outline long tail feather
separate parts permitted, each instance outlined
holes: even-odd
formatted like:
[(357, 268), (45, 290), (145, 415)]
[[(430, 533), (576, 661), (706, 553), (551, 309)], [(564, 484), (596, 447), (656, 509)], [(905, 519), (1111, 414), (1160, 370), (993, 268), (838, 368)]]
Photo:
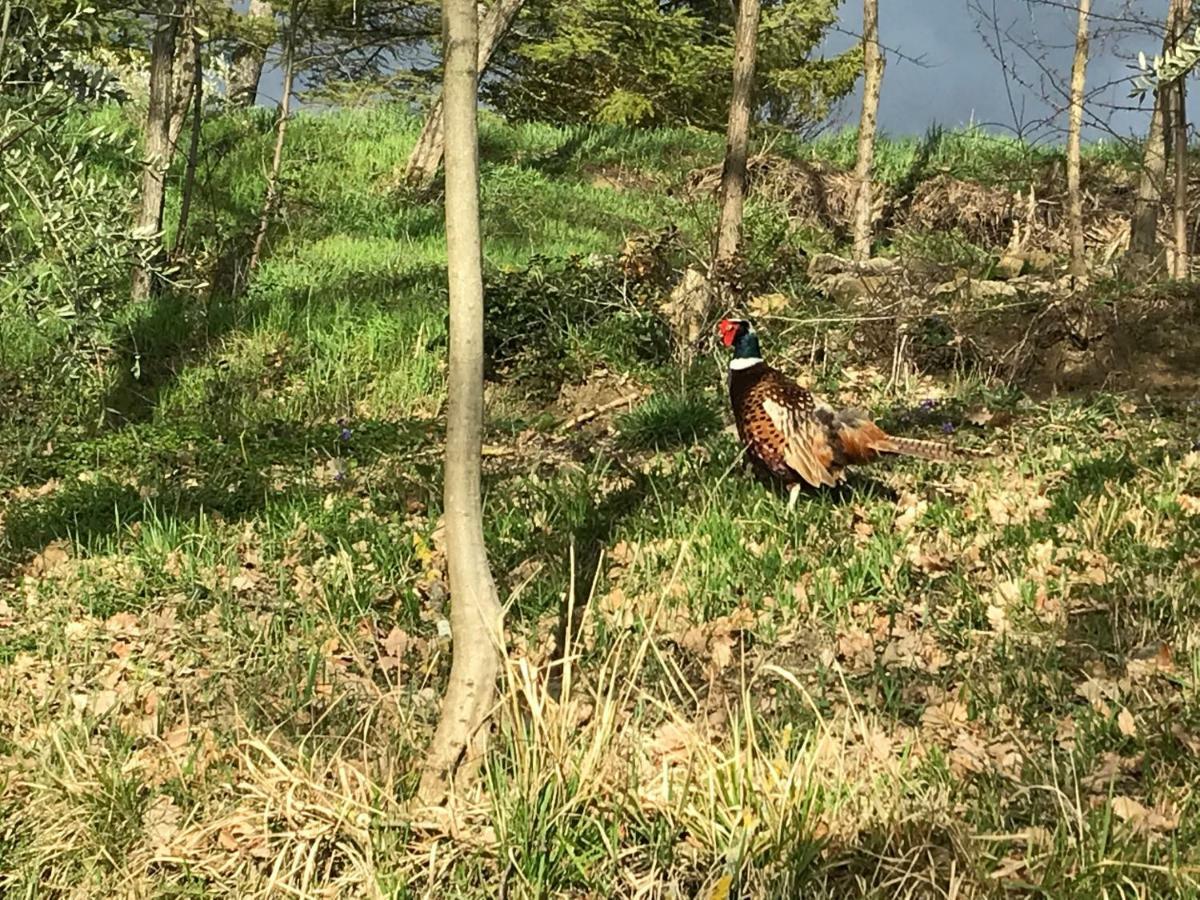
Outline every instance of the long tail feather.
[(983, 458), (992, 455), (987, 452), (959, 447), (941, 442), (894, 436), (885, 432), (862, 411), (855, 408), (849, 408), (836, 413), (834, 420), (844, 461), (849, 464), (865, 464), (873, 461), (882, 453), (896, 454), (943, 462), (952, 462)]
[(879, 452), (898, 454), (930, 460), (946, 462), (963, 461), (989, 457), (989, 453), (968, 448), (958, 447), (940, 442), (885, 435), (883, 439), (872, 442), (872, 447)]

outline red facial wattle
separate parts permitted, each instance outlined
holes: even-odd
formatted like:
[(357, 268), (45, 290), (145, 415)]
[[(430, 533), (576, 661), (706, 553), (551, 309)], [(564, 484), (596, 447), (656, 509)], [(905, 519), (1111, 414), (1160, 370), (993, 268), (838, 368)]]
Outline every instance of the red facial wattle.
[(731, 347), (735, 341), (738, 329), (737, 325), (729, 320), (722, 320), (718, 326), (723, 344), (727, 347)]

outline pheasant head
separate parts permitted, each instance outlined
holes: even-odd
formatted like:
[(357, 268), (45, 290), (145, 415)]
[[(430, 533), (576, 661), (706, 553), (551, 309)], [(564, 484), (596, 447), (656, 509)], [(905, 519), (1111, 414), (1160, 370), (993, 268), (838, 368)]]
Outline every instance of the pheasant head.
[(730, 369), (743, 369), (762, 363), (762, 358), (759, 340), (749, 321), (744, 319), (722, 319), (718, 325), (717, 330), (724, 346), (732, 348), (734, 353), (730, 363)]

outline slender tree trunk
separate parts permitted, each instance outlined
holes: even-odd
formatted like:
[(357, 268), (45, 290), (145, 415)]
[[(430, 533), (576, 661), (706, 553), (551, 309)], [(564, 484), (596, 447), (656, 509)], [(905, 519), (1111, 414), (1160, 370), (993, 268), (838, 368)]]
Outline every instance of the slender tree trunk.
[[(1186, 74), (1177, 77), (1172, 89), (1172, 127), (1174, 174), (1173, 227), (1174, 250), (1173, 277), (1177, 279), (1186, 279), (1190, 273), (1187, 225), (1187, 208), (1188, 150), (1186, 100)], [(1190, 14), (1190, 0), (1180, 0), (1173, 33), (1175, 43), (1183, 39)]]
[(1158, 88), (1155, 92), (1155, 99), (1136, 190), (1134, 207), (1131, 222), (1129, 254), (1147, 261), (1153, 257), (1157, 244), (1157, 233), (1159, 209), (1162, 203), (1166, 169), (1166, 157), (1164, 139), (1164, 123), (1167, 88)]
[(1088, 54), (1088, 20), (1090, 9), (1090, 0), (1078, 0), (1078, 19), (1071, 81), (1067, 147), (1068, 217), (1068, 227), (1071, 247), (1069, 270), (1073, 275), (1080, 276), (1085, 275), (1087, 270), (1084, 236), (1081, 183), (1081, 135)]
[(165, 194), (165, 180), (170, 161), (170, 146), (169, 133), (173, 61), (179, 18), (179, 5), (175, 4), (156, 19), (151, 48), (148, 112), (145, 129), (145, 160), (134, 227), (136, 233), (148, 241), (152, 239), (159, 242), (156, 252), (145, 262), (140, 260), (135, 264), (131, 281), (131, 293), (134, 300), (143, 300), (149, 297), (155, 287), (153, 271), (156, 257), (161, 254), (161, 239)]
[(266, 234), (271, 218), (279, 201), (279, 181), (287, 128), (290, 117), (290, 104), (293, 90), (296, 32), (300, 10), (298, 3), (292, 2), (289, 11), (285, 37), (284, 74), (275, 130), (275, 141), (271, 165), (268, 174), (266, 191), (254, 237), (247, 267), (247, 279), (254, 272), (260, 262)]
[(877, 115), (881, 85), (885, 61), (880, 48), (878, 33), (878, 0), (863, 0), (863, 44), (864, 78), (862, 106), (858, 137), (858, 149), (855, 173), (855, 200), (853, 238), (853, 259), (864, 260), (870, 258), (873, 233), (873, 190), (872, 175), (877, 123)]
[[(1167, 162), (1166, 136), (1169, 130), (1166, 120), (1170, 104), (1170, 86), (1160, 85), (1155, 88), (1154, 103), (1137, 184), (1131, 224), (1129, 254), (1136, 263), (1147, 263), (1155, 257), (1158, 243), (1157, 237), (1159, 213), (1164, 199)], [(1179, 0), (1169, 0), (1167, 17), (1163, 38), (1164, 55), (1173, 44)]]
[(720, 210), (716, 246), (713, 258), (714, 269), (730, 262), (737, 254), (741, 240), (744, 202), (747, 186), (747, 159), (760, 9), (760, 0), (740, 0), (736, 18), (732, 94), (727, 129), (727, 137), (720, 189)]
[(1172, 208), (1172, 243), (1170, 257), (1170, 273), (1172, 278), (1183, 279), (1189, 275), (1189, 256), (1187, 226), (1187, 185), (1188, 171), (1187, 148), (1187, 129), (1184, 79), (1181, 75), (1170, 87), (1171, 147), (1173, 185)]
[[(404, 185), (417, 190), (426, 190), (433, 181), (441, 164), (444, 144), (443, 100), (440, 95), (430, 109), (419, 137), (408, 158), (403, 177)], [(525, 0), (497, 0), (484, 15), (481, 5), (480, 11), (478, 47), (476, 64), (478, 73), (485, 72), (496, 48), (508, 30)]]
[(744, 203), (747, 189), (747, 160), (753, 96), (760, 0), (739, 0), (735, 28), (731, 99), (727, 127), (726, 144), (719, 195), (719, 213), (717, 231), (707, 277), (698, 270), (689, 268), (673, 291), (670, 301), (661, 308), (669, 318), (681, 363), (687, 364), (704, 331), (704, 326), (717, 300), (725, 301), (737, 281), (738, 253), (741, 241)]
[(488, 716), (494, 703), (502, 642), (502, 611), (488, 561), (483, 533), (481, 491), (481, 460), (483, 409), (483, 300), (481, 239), (479, 215), (477, 119), (478, 49), (477, 19), (473, 0), (443, 0), (443, 12), (446, 28), (444, 79), (446, 146), (446, 195), (445, 204), (449, 291), (449, 378), (444, 483), (444, 502), (453, 646), (452, 665), (439, 723), (425, 760), (418, 795), (426, 803), (441, 802), (450, 786), (465, 787), (478, 771), (486, 749)]
[(172, 96), (168, 130), (168, 140), (172, 159), (188, 112), (191, 108), (193, 95), (197, 88), (196, 75), (196, 60), (201, 51), (199, 36), (196, 31), (196, 0), (184, 0), (182, 7), (182, 17), (177, 34), (176, 45), (176, 63), (173, 68)]
[(12, 14), (12, 5), (11, 0), (6, 0), (3, 9), (3, 14), (0, 18), (0, 80), (7, 80), (8, 70), (10, 65), (10, 61), (5, 53)]
[(228, 103), (236, 107), (246, 108), (254, 105), (273, 30), (274, 13), (268, 0), (251, 0), (246, 15), (250, 33), (239, 43), (232, 56), (227, 88)]
[(695, 268), (688, 268), (672, 292), (670, 301), (660, 308), (668, 318), (681, 363), (685, 364), (691, 359), (715, 303), (727, 301), (731, 292), (737, 289), (744, 204), (747, 187), (747, 160), (752, 108), (757, 45), (757, 34), (761, 8), (760, 0), (739, 0), (735, 25), (732, 89), (720, 188), (717, 230), (707, 276)]
[(181, 190), (181, 206), (172, 255), (178, 255), (183, 245), (189, 219), (194, 187), (198, 156), (198, 150), (203, 121), (203, 67), (199, 44), (197, 40), (192, 61), (193, 66), (192, 119), (183, 184)]

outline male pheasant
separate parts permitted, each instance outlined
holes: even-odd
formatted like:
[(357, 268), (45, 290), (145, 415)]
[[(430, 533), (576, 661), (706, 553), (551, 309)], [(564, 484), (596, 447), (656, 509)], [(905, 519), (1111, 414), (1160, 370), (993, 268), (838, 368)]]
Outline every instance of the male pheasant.
[(717, 328), (724, 345), (735, 350), (730, 363), (730, 397), (737, 430), (752, 463), (762, 473), (779, 480), (789, 488), (789, 511), (794, 507), (803, 484), (833, 487), (843, 480), (846, 466), (872, 462), (882, 454), (898, 454), (938, 461), (960, 460), (987, 455), (937, 442), (888, 435), (860, 409), (835, 410), (762, 360), (758, 337), (746, 320), (724, 319)]

